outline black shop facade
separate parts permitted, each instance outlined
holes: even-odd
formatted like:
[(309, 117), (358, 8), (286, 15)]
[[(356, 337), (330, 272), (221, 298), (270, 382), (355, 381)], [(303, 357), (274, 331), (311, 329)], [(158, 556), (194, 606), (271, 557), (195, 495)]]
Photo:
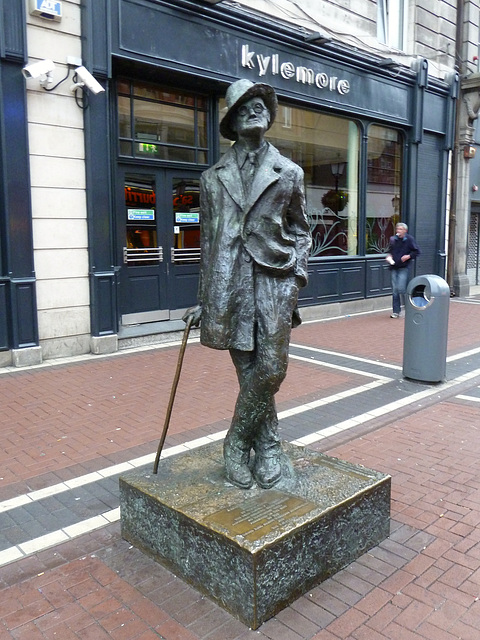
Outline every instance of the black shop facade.
[(304, 31), (232, 5), (212, 5), (186, 0), (97, 0), (86, 8), (83, 22), (86, 65), (106, 88), (106, 93), (91, 98), (85, 114), (92, 336), (126, 338), (179, 329), (184, 310), (196, 303), (200, 253), (199, 181), (201, 173), (215, 162), (231, 143), (221, 138), (217, 127), (225, 110), (224, 93), (230, 83), (240, 78), (271, 84), (278, 94), (279, 111), (267, 139), (304, 169), (308, 216), (313, 237), (308, 285), (301, 293), (300, 307), (311, 313), (323, 305), (348, 301), (368, 301), (390, 294), (390, 279), (384, 256), (396, 222), (405, 221), (423, 249), (415, 273), (445, 274), (445, 220), (448, 159), (452, 141), (456, 85), (429, 77), (426, 60), (418, 60), (414, 69), (400, 66), (333, 41), (307, 42)]

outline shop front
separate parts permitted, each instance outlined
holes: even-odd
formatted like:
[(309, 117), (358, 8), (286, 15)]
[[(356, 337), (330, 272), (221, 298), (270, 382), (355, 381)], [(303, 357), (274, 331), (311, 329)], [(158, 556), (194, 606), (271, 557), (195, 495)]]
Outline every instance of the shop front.
[(198, 187), (201, 172), (214, 163), (230, 143), (219, 136), (218, 123), (225, 108), (223, 96), (229, 83), (241, 77), (274, 85), (279, 99), (279, 112), (267, 139), (304, 169), (308, 215), (313, 238), (309, 285), (302, 292), (301, 305), (310, 307), (349, 300), (363, 300), (389, 294), (391, 279), (383, 257), (397, 221), (406, 221), (423, 249), (416, 273), (445, 273), (444, 233), (448, 154), (452, 140), (455, 95), (453, 85), (430, 78), (425, 60), (419, 60), (415, 69), (382, 63), (379, 58), (336, 43), (306, 42), (304, 31), (231, 5), (210, 6), (188, 0), (102, 0), (91, 4), (85, 24), (86, 59), (98, 77), (109, 81), (106, 99), (91, 102), (85, 113), (93, 336), (128, 335), (142, 326), (144, 333), (174, 329), (186, 308), (195, 304), (200, 256)]
[(183, 310), (194, 303), (197, 293), (200, 246), (199, 168), (207, 165), (208, 144), (207, 140), (208, 98), (198, 93), (132, 78), (120, 77), (115, 80), (119, 152), (115, 183), (118, 190), (118, 207), (116, 212), (118, 277), (118, 313), (121, 327), (125, 328), (133, 325), (178, 320)]

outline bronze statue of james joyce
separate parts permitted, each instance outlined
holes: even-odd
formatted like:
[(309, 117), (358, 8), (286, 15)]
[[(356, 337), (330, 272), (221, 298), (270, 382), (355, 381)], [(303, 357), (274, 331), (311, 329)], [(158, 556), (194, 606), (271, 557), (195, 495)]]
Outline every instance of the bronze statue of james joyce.
[(263, 137), (274, 122), (277, 110), (277, 100), (274, 89), (269, 85), (242, 79), (230, 85), (226, 93), (227, 111), (220, 124), (221, 135), (235, 142), (217, 163), (202, 174), (200, 189), (201, 233), (202, 252), (198, 304), (187, 312), (184, 319), (190, 318), (194, 326), (200, 323), (201, 344), (217, 349), (228, 349), (235, 367), (240, 387), (232, 421), (224, 442), (225, 469), (228, 480), (239, 488), (248, 489), (255, 483), (266, 489), (273, 487), (282, 477), (282, 449), (277, 431), (278, 421), (274, 397), (286, 375), (291, 327), (300, 324), (297, 302), (299, 289), (307, 284), (307, 263), (311, 240), (305, 209), (304, 176), (301, 168), (283, 155)]

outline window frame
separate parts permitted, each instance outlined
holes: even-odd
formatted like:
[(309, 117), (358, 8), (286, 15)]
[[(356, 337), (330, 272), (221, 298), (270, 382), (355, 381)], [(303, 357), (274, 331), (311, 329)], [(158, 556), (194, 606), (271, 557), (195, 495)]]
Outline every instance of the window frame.
[[(212, 151), (210, 127), (211, 127), (210, 106), (211, 98), (205, 94), (196, 93), (176, 87), (170, 87), (161, 83), (154, 83), (124, 76), (118, 76), (116, 83), (116, 109), (117, 123), (116, 134), (118, 158), (124, 160), (128, 159), (132, 160), (168, 164), (180, 164), (186, 166), (208, 166)], [(168, 107), (187, 110), (193, 112), (193, 145), (170, 142), (149, 141), (137, 134), (135, 123), (135, 102), (140, 102), (164, 105)], [(178, 102), (144, 96), (138, 94), (134, 88), (139, 86), (151, 87), (159, 90), (164, 93), (182, 94), (193, 100), (193, 104), (182, 104)], [(121, 125), (120, 98), (128, 99), (129, 136), (121, 135), (120, 127)], [(167, 158), (161, 157), (161, 153), (169, 150), (192, 153), (192, 161), (179, 158)], [(138, 145), (153, 146), (159, 151), (158, 155), (151, 149), (151, 154), (138, 150)], [(204, 129), (203, 135), (199, 130), (199, 113), (203, 113)], [(128, 93), (121, 89), (121, 83), (128, 84), (129, 89)], [(129, 145), (131, 153), (127, 153), (122, 149), (122, 145)], [(200, 137), (205, 137), (206, 147), (200, 144)], [(203, 102), (203, 106), (199, 103)]]
[[(406, 134), (401, 128), (386, 125), (385, 123), (369, 122), (366, 128), (365, 143), (365, 195), (364, 206), (365, 216), (362, 234), (365, 243), (364, 248), (364, 255), (370, 257), (384, 255), (387, 249), (389, 237), (394, 234), (395, 225), (400, 221), (405, 222), (403, 214), (405, 208), (404, 201), (406, 174), (405, 170), (406, 154)], [(370, 164), (369, 153), (369, 144), (373, 139), (380, 140), (379, 136), (372, 136), (371, 131), (376, 128), (395, 133), (397, 140), (389, 140), (398, 146), (399, 153), (394, 155), (388, 152), (379, 154), (378, 159), (385, 155), (385, 159), (379, 163), (379, 167), (374, 167)], [(375, 216), (373, 224), (369, 227), (369, 221), (373, 218), (367, 214), (371, 211), (369, 199), (375, 192), (369, 185), (385, 185), (384, 193), (379, 189), (377, 193), (387, 199), (392, 211), (385, 205), (385, 211), (391, 214), (383, 217)], [(377, 224), (377, 230), (384, 234), (376, 248), (385, 250), (367, 251), (374, 244), (369, 245), (368, 238), (373, 232), (373, 226), (376, 220), (383, 221)], [(393, 168), (387, 166), (389, 157), (396, 158)], [(377, 180), (369, 180), (369, 173), (377, 172)], [(388, 174), (393, 172), (393, 182), (388, 181)], [(386, 147), (388, 141), (387, 136), (384, 137)], [(391, 183), (391, 190), (387, 190)], [(398, 176), (398, 180), (394, 179)]]
[(377, 0), (377, 38), (379, 42), (397, 50), (406, 51), (407, 41), (408, 9), (409, 0)]

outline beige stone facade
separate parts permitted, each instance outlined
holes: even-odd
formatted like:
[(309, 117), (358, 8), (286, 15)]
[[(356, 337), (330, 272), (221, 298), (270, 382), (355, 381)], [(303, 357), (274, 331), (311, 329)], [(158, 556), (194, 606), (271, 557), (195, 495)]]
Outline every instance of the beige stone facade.
[[(68, 78), (53, 91), (45, 91), (36, 78), (26, 79), (34, 251), (39, 335), (43, 359), (84, 353), (90, 351), (90, 333), (87, 224), (86, 217), (83, 111), (77, 105), (70, 87), (73, 83), (72, 70)], [(81, 0), (63, 0), (62, 5), (63, 15), (60, 23), (29, 15), (27, 1), (27, 42), (29, 62), (49, 58), (56, 64), (51, 87), (67, 75), (67, 56), (82, 59), (81, 34)]]

